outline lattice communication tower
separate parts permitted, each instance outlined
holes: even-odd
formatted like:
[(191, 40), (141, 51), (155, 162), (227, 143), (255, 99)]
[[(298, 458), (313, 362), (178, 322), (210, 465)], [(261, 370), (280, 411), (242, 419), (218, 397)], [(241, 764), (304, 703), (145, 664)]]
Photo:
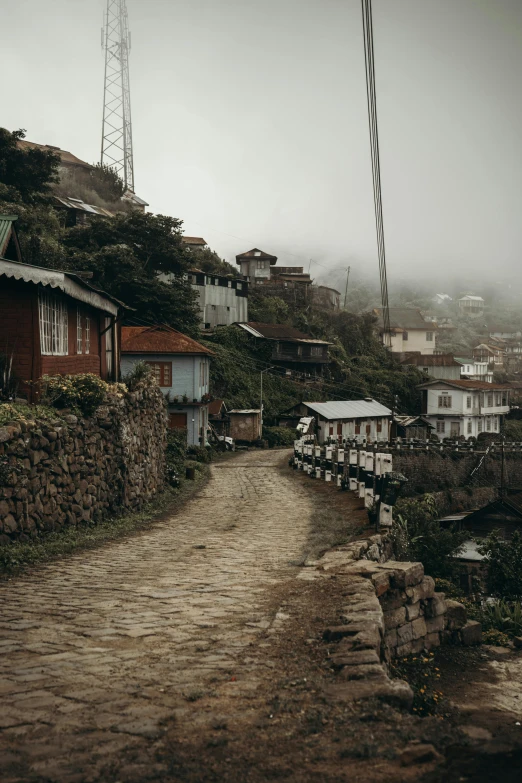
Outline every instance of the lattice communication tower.
[(126, 0), (108, 0), (102, 30), (102, 45), (105, 55), (105, 71), (102, 134), (101, 163), (115, 169), (124, 182), (126, 191), (134, 192), (134, 177), (129, 69), (129, 56), (131, 45)]

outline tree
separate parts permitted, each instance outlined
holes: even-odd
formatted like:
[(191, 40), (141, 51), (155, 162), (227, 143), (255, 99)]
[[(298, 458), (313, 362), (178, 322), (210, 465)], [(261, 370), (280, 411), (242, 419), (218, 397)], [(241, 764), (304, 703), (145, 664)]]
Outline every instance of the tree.
[(5, 187), (0, 197), (13, 201), (22, 201), (29, 203), (44, 199), (49, 195), (53, 183), (58, 182), (58, 168), (60, 164), (60, 157), (51, 150), (45, 150), (39, 147), (31, 148), (20, 148), (17, 143), (25, 138), (25, 130), (10, 131), (0, 127), (0, 181)]
[(217, 253), (209, 248), (204, 248), (200, 249), (190, 249), (191, 267), (199, 269), (207, 273), (219, 275), (238, 277), (238, 270), (230, 264), (219, 257)]

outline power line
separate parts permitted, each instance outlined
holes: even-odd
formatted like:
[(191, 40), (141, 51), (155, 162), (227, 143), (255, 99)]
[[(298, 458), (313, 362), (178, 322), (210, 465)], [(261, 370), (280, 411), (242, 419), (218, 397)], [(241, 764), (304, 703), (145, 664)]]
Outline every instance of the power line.
[(383, 310), (384, 342), (391, 349), (391, 340), (388, 293), (383, 219), (378, 130), (376, 95), (372, 8), (372, 0), (361, 0), (362, 8), (367, 100), (371, 155), (376, 229), (382, 306)]

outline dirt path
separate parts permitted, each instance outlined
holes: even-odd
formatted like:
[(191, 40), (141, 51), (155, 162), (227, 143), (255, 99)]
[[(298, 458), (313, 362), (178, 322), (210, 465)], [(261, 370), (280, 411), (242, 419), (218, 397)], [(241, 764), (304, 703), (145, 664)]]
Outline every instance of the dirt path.
[(227, 682), (236, 694), (257, 689), (263, 664), (257, 657), (262, 648), (256, 641), (276, 622), (269, 591), (296, 574), (298, 569), (290, 563), (298, 558), (307, 539), (313, 502), (277, 465), (287, 460), (287, 452), (248, 452), (212, 467), (211, 481), (180, 515), (158, 523), (150, 532), (54, 563), (0, 586), (0, 763), (4, 780), (81, 781), (143, 779), (166, 771), (154, 758), (155, 745), (173, 722), (198, 718), (198, 703), (213, 684)]

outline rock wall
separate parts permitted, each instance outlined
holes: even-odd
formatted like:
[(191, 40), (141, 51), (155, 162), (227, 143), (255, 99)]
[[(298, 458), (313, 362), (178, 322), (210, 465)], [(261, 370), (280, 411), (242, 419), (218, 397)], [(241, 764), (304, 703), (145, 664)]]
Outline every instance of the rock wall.
[(70, 526), (101, 522), (107, 515), (138, 509), (162, 489), (164, 483), (167, 416), (163, 395), (157, 386), (145, 381), (132, 392), (120, 384), (111, 385), (106, 404), (98, 408), (92, 417), (84, 418), (65, 413), (52, 419), (45, 418), (14, 421), (0, 428), (0, 542), (6, 543)]
[(425, 575), (422, 563), (391, 561), (392, 552), (391, 545), (385, 536), (376, 535), (329, 551), (320, 560), (310, 564), (321, 574), (330, 574), (343, 581), (343, 593), (346, 597), (346, 604), (340, 609), (340, 625), (326, 628), (323, 639), (331, 645), (330, 659), (343, 684), (339, 692), (339, 685), (332, 686), (332, 696), (355, 699), (377, 697), (407, 705), (412, 699), (411, 688), (405, 683), (393, 681), (388, 677), (387, 664), (391, 659), (432, 648), (449, 641), (465, 644), (481, 643), (481, 628), (479, 623), (467, 620), (465, 607), (454, 601), (446, 600), (444, 594), (435, 592), (434, 579)]

